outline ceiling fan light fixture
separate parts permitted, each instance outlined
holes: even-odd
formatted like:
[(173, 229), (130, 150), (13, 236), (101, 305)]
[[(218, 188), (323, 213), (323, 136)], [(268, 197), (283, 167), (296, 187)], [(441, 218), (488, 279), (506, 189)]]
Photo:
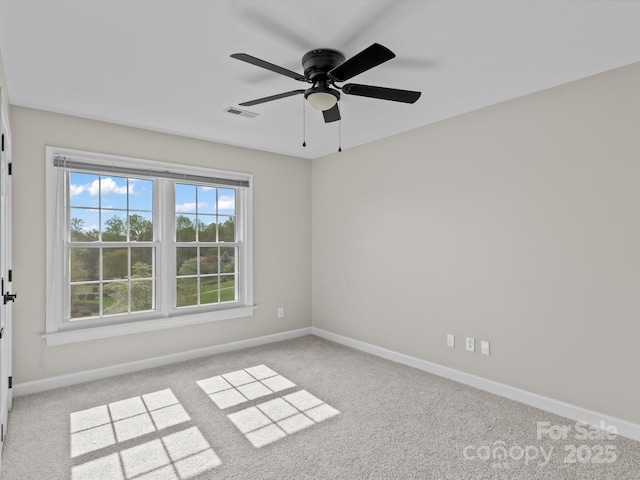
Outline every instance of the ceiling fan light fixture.
[(317, 92), (309, 95), (307, 99), (310, 105), (314, 108), (321, 111), (325, 111), (333, 108), (337, 102), (337, 98), (329, 93), (321, 92)]
[(306, 99), (312, 107), (318, 110), (323, 111), (329, 110), (335, 106), (339, 98), (339, 92), (329, 88), (315, 87), (308, 90), (305, 94)]

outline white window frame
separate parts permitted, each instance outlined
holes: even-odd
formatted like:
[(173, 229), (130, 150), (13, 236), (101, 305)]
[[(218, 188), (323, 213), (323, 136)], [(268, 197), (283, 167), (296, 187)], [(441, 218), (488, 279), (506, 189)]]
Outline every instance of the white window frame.
[[(58, 345), (177, 327), (252, 316), (254, 308), (253, 301), (253, 205), (252, 196), (253, 179), (250, 173), (234, 172), (81, 151), (47, 146), (46, 155), (46, 332), (43, 336), (48, 346)], [(68, 304), (66, 299), (67, 283), (66, 254), (63, 247), (68, 224), (66, 209), (66, 175), (60, 175), (61, 168), (54, 166), (54, 160), (59, 157), (74, 159), (88, 165), (96, 165), (96, 173), (109, 173), (97, 166), (110, 166), (150, 171), (149, 178), (154, 178), (153, 172), (166, 172), (176, 175), (208, 177), (248, 182), (249, 186), (236, 189), (236, 234), (240, 244), (238, 267), (239, 301), (205, 306), (175, 308), (174, 282), (170, 280), (175, 272), (175, 200), (170, 183), (166, 181), (154, 182), (154, 203), (161, 213), (154, 218), (154, 226), (158, 248), (156, 259), (156, 311), (72, 321), (65, 320)], [(175, 183), (183, 183), (180, 179), (175, 179)]]

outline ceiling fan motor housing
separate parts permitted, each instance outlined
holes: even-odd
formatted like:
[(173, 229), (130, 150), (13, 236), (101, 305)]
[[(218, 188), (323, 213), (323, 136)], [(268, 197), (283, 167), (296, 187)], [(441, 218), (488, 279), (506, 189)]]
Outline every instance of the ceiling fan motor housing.
[(326, 80), (329, 71), (345, 62), (345, 56), (339, 51), (331, 49), (315, 49), (306, 53), (302, 59), (302, 64), (305, 77), (315, 84), (319, 80)]

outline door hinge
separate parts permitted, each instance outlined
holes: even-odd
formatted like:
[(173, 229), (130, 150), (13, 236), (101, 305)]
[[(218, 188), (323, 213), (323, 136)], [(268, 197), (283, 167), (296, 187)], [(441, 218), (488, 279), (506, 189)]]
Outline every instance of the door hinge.
[(8, 175), (12, 175), (12, 162), (11, 162), (9, 163), (8, 164)]
[(9, 376), (8, 379), (8, 388), (11, 389), (12, 387), (12, 376)]
[(12, 270), (8, 270), (8, 281), (11, 282), (12, 282)]
[(0, 443), (3, 443), (4, 441), (4, 424), (1, 425), (0, 438)]
[(1, 147), (1, 151), (4, 151), (5, 149), (4, 134), (2, 134)]

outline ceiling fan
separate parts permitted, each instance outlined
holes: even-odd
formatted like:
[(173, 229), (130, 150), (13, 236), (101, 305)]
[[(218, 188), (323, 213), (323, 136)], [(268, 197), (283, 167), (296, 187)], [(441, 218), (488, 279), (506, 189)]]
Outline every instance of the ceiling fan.
[(244, 53), (234, 53), (231, 57), (291, 78), (295, 80), (312, 84), (311, 88), (295, 90), (246, 102), (240, 103), (241, 106), (251, 106), (299, 94), (303, 94), (311, 106), (322, 111), (326, 123), (337, 121), (341, 119), (338, 103), (341, 93), (406, 103), (416, 103), (422, 92), (351, 83), (338, 86), (335, 82), (344, 82), (358, 75), (395, 57), (392, 51), (376, 42), (370, 46), (346, 61), (344, 56), (341, 52), (331, 49), (315, 49), (306, 53), (302, 58), (303, 75)]

